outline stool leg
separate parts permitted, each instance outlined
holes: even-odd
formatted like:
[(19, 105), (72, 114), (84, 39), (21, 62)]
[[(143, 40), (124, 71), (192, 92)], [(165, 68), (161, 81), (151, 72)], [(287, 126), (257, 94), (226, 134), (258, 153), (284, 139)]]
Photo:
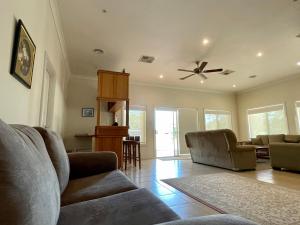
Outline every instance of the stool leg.
[(140, 142), (138, 145), (138, 155), (139, 165), (139, 169), (141, 169), (141, 157), (140, 146)]
[(126, 143), (124, 147), (125, 147), (125, 170), (127, 170), (127, 166), (128, 156), (128, 146)]
[(128, 151), (129, 162), (131, 165), (132, 153), (131, 144), (129, 144), (128, 147), (129, 148)]
[(135, 168), (136, 166), (136, 158), (137, 160), (136, 155), (136, 144), (134, 144), (133, 147), (133, 162)]

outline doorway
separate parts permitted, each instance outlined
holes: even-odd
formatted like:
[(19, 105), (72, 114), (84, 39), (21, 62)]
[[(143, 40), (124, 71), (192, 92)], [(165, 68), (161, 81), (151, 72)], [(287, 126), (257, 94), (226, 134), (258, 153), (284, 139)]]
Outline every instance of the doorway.
[(158, 108), (156, 109), (155, 110), (155, 139), (156, 153), (156, 157), (160, 158), (161, 157), (172, 157), (178, 155), (178, 132), (177, 111), (176, 109), (166, 108)]

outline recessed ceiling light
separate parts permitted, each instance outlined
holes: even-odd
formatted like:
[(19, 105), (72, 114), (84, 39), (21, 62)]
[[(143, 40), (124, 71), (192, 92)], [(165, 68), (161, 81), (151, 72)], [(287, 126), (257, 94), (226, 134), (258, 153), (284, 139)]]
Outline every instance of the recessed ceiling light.
[(235, 88), (236, 88), (236, 85), (234, 83), (232, 87)]
[(258, 52), (256, 56), (258, 57), (262, 57), (263, 55), (263, 53), (262, 52)]
[(297, 64), (297, 66), (300, 66), (300, 61), (298, 61)]
[(203, 39), (202, 43), (204, 44), (202, 45), (206, 45), (209, 44), (209, 40), (205, 38), (206, 39)]
[(199, 81), (201, 82), (199, 83), (204, 84), (204, 81), (202, 80)]
[(164, 77), (162, 74), (158, 77), (161, 79), (165, 78)]
[(252, 78), (252, 79), (257, 77), (257, 75), (252, 75), (248, 77), (251, 78)]

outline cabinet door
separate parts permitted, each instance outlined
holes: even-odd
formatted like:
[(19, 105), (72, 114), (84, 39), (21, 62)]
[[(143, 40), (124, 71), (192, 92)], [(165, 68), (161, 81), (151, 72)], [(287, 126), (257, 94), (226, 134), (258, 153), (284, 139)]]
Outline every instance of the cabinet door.
[(128, 76), (122, 75), (117, 75), (119, 76), (115, 76), (114, 89), (114, 97), (117, 99), (128, 99), (128, 84), (129, 86), (128, 80)]
[(115, 76), (112, 74), (108, 74), (110, 73), (104, 74), (104, 73), (100, 75), (100, 83), (98, 84), (99, 86), (99, 97), (108, 98), (114, 98), (114, 84)]

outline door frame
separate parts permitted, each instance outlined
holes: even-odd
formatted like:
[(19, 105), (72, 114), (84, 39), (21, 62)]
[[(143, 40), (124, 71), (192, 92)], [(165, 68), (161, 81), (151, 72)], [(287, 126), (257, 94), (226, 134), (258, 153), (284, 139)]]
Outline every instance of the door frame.
[[(45, 50), (44, 57), (44, 64), (43, 73), (42, 84), (41, 93), (40, 106), (39, 121), (39, 125), (43, 127), (44, 127), (44, 124), (42, 124), (43, 104), (44, 86), (44, 82), (46, 74), (47, 72), (49, 76), (49, 78), (48, 103), (47, 111), (49, 110), (49, 106), (53, 106), (50, 108), (52, 116), (51, 120), (50, 129), (52, 126), (53, 120), (53, 116), (54, 108), (53, 110), (55, 95), (55, 83), (56, 74), (54, 68), (46, 51)], [(51, 97), (50, 99), (50, 95), (52, 95)], [(49, 115), (46, 116), (48, 117)], [(47, 117), (46, 119), (47, 122)]]
[[(156, 111), (160, 109), (165, 110), (163, 109), (167, 109), (164, 111), (176, 111), (176, 123), (178, 126), (178, 111), (176, 107), (160, 106), (155, 106), (154, 109), (154, 154), (155, 158), (165, 158), (163, 157), (157, 157), (157, 153), (156, 142), (157, 144), (156, 137)], [(178, 138), (179, 133), (177, 129), (177, 134), (176, 142), (177, 148), (178, 148), (179, 142), (179, 136)], [(175, 149), (174, 150), (174, 155), (173, 157), (179, 156), (179, 155), (178, 149)], [(178, 130), (178, 127), (177, 128)]]

